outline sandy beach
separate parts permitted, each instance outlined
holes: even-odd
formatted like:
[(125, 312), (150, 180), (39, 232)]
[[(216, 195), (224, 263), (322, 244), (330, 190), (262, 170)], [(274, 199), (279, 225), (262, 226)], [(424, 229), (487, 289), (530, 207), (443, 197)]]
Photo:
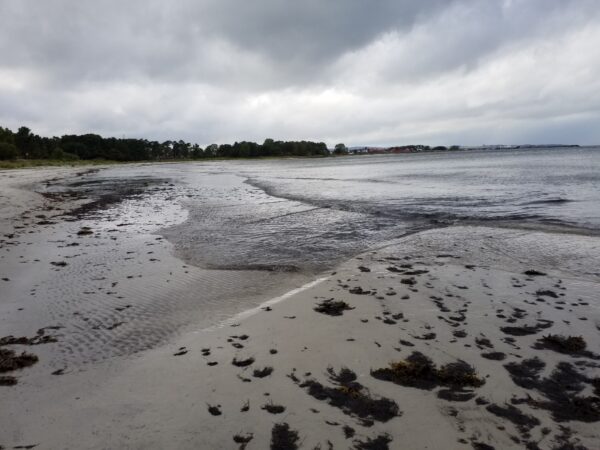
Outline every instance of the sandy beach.
[[(420, 232), (382, 245), (315, 276), (251, 271), (208, 270), (185, 264), (159, 230), (170, 224), (140, 207), (101, 226), (88, 217), (62, 214), (86, 203), (86, 199), (51, 198), (31, 192), (32, 185), (57, 177), (86, 178), (81, 169), (52, 169), (1, 173), (0, 317), (3, 361), (0, 420), (0, 444), (3, 448), (76, 449), (256, 448), (463, 449), (591, 449), (600, 447), (600, 370), (600, 273), (597, 269), (600, 239), (578, 234), (476, 226), (454, 226)], [(212, 302), (233, 302), (214, 316), (197, 314), (198, 297), (235, 273), (235, 289)], [(162, 212), (178, 186), (165, 186), (154, 194), (165, 197)], [(175, 208), (170, 215), (174, 224), (184, 219), (186, 211)], [(230, 300), (242, 294), (251, 299), (244, 308)], [(269, 289), (254, 290), (257, 281)]]

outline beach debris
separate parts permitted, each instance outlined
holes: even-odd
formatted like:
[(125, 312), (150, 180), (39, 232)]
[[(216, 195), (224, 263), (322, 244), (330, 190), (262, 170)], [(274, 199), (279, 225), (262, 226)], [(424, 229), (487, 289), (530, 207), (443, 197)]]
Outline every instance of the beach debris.
[(40, 329), (36, 331), (36, 336), (30, 338), (26, 337), (15, 337), (11, 335), (0, 338), (0, 346), (13, 345), (27, 345), (31, 346), (57, 342), (59, 340), (54, 336), (45, 334), (47, 329), (57, 330), (63, 327), (57, 326), (53, 326), (51, 327), (45, 327)]
[(389, 434), (385, 433), (373, 438), (368, 438), (364, 441), (359, 440), (357, 439), (353, 441), (354, 449), (361, 450), (389, 450), (389, 443), (391, 443), (393, 439)]
[(546, 276), (547, 274), (543, 272), (535, 270), (536, 269), (530, 269), (524, 272), (523, 273), (528, 276)]
[(249, 400), (245, 400), (247, 401), (245, 402), (240, 410), (241, 412), (245, 412), (249, 411), (250, 407), (250, 402)]
[(505, 368), (509, 373), (513, 381), (516, 385), (526, 389), (532, 389), (537, 383), (539, 373), (545, 368), (546, 364), (540, 359), (536, 357), (527, 359), (520, 362), (512, 362), (504, 365)]
[(549, 377), (543, 378), (539, 376), (546, 364), (538, 358), (531, 358), (518, 363), (514, 362), (504, 365), (515, 384), (526, 389), (533, 390), (543, 395), (544, 399), (535, 399), (529, 395), (524, 399), (512, 401), (525, 403), (535, 408), (544, 409), (550, 412), (554, 421), (559, 422), (571, 421), (592, 422), (600, 422), (600, 398), (596, 389), (594, 395), (584, 396), (580, 395), (587, 385), (595, 387), (598, 379), (591, 379), (576, 370), (573, 365), (567, 362), (559, 362)]
[(15, 351), (10, 349), (0, 348), (0, 373), (12, 371), (31, 366), (36, 363), (40, 359), (35, 355), (30, 353), (22, 352), (19, 356)]
[(548, 290), (537, 290), (535, 293), (535, 295), (540, 296), (545, 296), (553, 298), (558, 298), (559, 296), (554, 291)]
[(94, 233), (94, 232), (90, 227), (84, 226), (77, 232), (77, 235), (82, 236), (90, 235)]
[(571, 354), (580, 354), (584, 352), (587, 346), (585, 341), (582, 336), (570, 336), (566, 337), (561, 335), (556, 335), (550, 334), (539, 339), (534, 345), (534, 349), (549, 349), (560, 353)]
[(314, 310), (320, 313), (332, 316), (342, 316), (344, 311), (356, 309), (348, 304), (344, 301), (337, 301), (332, 298), (323, 301), (317, 304), (314, 308)]
[(350, 438), (354, 437), (355, 433), (356, 433), (355, 429), (348, 425), (344, 425), (342, 428), (344, 435), (346, 439), (350, 439)]
[(426, 333), (420, 336), (412, 336), (413, 338), (421, 340), (431, 340), (436, 338), (436, 333), (430, 332), (431, 333)]
[(363, 290), (362, 287), (358, 286), (357, 287), (351, 288), (349, 290), (350, 293), (358, 295), (366, 295), (371, 294), (371, 291), (369, 290)]
[(222, 413), (220, 407), (221, 409), (221, 405), (213, 405), (207, 404), (209, 413), (214, 416), (220, 416)]
[(553, 324), (553, 322), (548, 320), (539, 320), (537, 324), (532, 326), (531, 325), (517, 326), (512, 326), (500, 327), (500, 329), (503, 333), (514, 336), (524, 336), (536, 334), (544, 329), (550, 328)]
[(486, 352), (481, 354), (482, 357), (489, 360), (501, 361), (505, 359), (506, 358), (506, 354), (502, 352)]
[(233, 357), (232, 364), (237, 367), (246, 367), (254, 363), (255, 362), (255, 358), (254, 357), (250, 357), (246, 359), (237, 359), (237, 357)]
[(494, 347), (490, 340), (486, 338), (477, 338), (476, 337), (475, 342), (478, 348), (483, 349), (484, 347), (486, 348), (490, 348), (490, 349), (494, 348)]
[(172, 355), (175, 356), (179, 356), (184, 355), (188, 353), (188, 349), (187, 351), (186, 347), (180, 347), (177, 352)]
[[(478, 376), (473, 367), (461, 360), (438, 367), (434, 364), (430, 358), (419, 352), (415, 351), (403, 361), (394, 362), (390, 363), (389, 367), (372, 370), (371, 374), (374, 378), (385, 381), (389, 381), (400, 385), (422, 389), (429, 390), (439, 386), (445, 386), (457, 391), (461, 391), (466, 387), (481, 387), (485, 382), (482, 378)], [(441, 395), (449, 398), (449, 393), (445, 392)]]
[(263, 378), (269, 376), (273, 372), (274, 368), (270, 366), (268, 366), (261, 369), (254, 369), (253, 374), (254, 377), (259, 378)]
[(254, 436), (253, 433), (249, 433), (243, 434), (240, 433), (233, 436), (233, 439), (235, 443), (240, 444), (239, 449), (239, 450), (243, 450), (247, 447), (248, 443), (252, 440)]
[(289, 377), (311, 396), (327, 403), (342, 410), (344, 414), (359, 418), (363, 425), (368, 426), (374, 421), (386, 422), (393, 418), (401, 415), (398, 404), (394, 400), (384, 397), (373, 397), (366, 388), (356, 381), (357, 377), (353, 371), (344, 367), (337, 373), (330, 366), (327, 370), (329, 379), (334, 387), (326, 386), (313, 379), (308, 379), (302, 382), (292, 373)]
[(279, 414), (284, 412), (286, 408), (282, 405), (279, 405), (275, 404), (271, 401), (268, 403), (264, 405), (260, 408), (272, 414)]
[(51, 264), (51, 265), (59, 267), (64, 267), (68, 265), (68, 263), (64, 261), (57, 261), (59, 262), (54, 261), (49, 263)]
[(4, 376), (0, 376), (0, 386), (12, 386), (17, 384), (17, 380), (16, 377), (8, 375), (2, 375)]
[(270, 447), (271, 450), (294, 450), (298, 449), (299, 435), (297, 431), (290, 428), (289, 424), (285, 423), (277, 423), (272, 427)]
[(507, 404), (502, 406), (493, 403), (486, 406), (487, 411), (499, 417), (506, 419), (514, 424), (521, 433), (528, 433), (533, 428), (540, 425), (540, 421), (535, 417), (524, 413), (519, 409), (512, 405)]

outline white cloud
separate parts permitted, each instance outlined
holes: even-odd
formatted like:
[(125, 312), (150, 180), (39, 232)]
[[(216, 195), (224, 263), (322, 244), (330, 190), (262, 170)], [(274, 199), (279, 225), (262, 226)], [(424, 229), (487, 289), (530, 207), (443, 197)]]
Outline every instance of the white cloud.
[(375, 6), (362, 0), (291, 3), (280, 0), (263, 0), (250, 4), (230, 1), (134, 2), (89, 2), (4, 0), (0, 9), (0, 91), (0, 124), (14, 128), (24, 124), (42, 134), (95, 132), (106, 135), (146, 137), (150, 139), (185, 139), (203, 144), (272, 138), (321, 140), (352, 144), (520, 142), (600, 142), (600, 131), (590, 125), (600, 118), (600, 10), (596, 2), (583, 0), (523, 0), (484, 2), (472, 0), (412, 2), (388, 1)]

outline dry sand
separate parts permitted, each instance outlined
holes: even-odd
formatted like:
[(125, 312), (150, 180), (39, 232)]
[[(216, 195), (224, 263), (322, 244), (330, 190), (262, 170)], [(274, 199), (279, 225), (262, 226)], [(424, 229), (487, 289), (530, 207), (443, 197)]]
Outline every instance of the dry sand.
[[(179, 302), (167, 302), (168, 309), (142, 308), (136, 313), (137, 300), (146, 305), (149, 289), (156, 299), (180, 298), (181, 292), (202, 288), (202, 274), (171, 257), (169, 244), (158, 240), (160, 259), (136, 268), (144, 281), (127, 289), (127, 298), (98, 302), (73, 306), (93, 314), (102, 326), (95, 330), (72, 315), (72, 309), (48, 316), (42, 292), (28, 300), (22, 294), (29, 283), (66, 273), (68, 268), (50, 265), (57, 255), (49, 254), (32, 282), (20, 276), (12, 238), (5, 238), (0, 268), (6, 276), (1, 305), (4, 334), (40, 338), (0, 348), (37, 354), (41, 360), (29, 367), (0, 374), (17, 377), (17, 385), (1, 387), (0, 444), (8, 448), (34, 445), (39, 449), (158, 448), (346, 448), (475, 449), (503, 448), (600, 448), (597, 423), (600, 419), (599, 378), (600, 349), (599, 274), (596, 269), (600, 250), (599, 238), (572, 235), (477, 227), (456, 227), (419, 233), (360, 256), (317, 278), (301, 289), (220, 322), (219, 326), (188, 326), (184, 332), (164, 336), (168, 343), (124, 358), (110, 358), (102, 348), (157, 332), (135, 316), (181, 314)], [(75, 230), (56, 224), (45, 230), (45, 240), (61, 235), (69, 243)], [(11, 225), (21, 202), (30, 200), (13, 190), (13, 209), (3, 213)], [(106, 282), (133, 283), (124, 268), (117, 266)], [(126, 234), (119, 242), (133, 251), (148, 243)], [(66, 346), (71, 354), (100, 354), (97, 363), (64, 355)], [(48, 318), (61, 318), (66, 329), (34, 331), (59, 322), (47, 323)], [(548, 335), (581, 336), (582, 340), (541, 339)], [(109, 246), (97, 247), (103, 256), (117, 251)], [(10, 323), (28, 324), (29, 330), (10, 328)], [(44, 336), (56, 336), (57, 342), (39, 343)], [(26, 320), (9, 319), (18, 313), (32, 316)], [(166, 280), (188, 280), (173, 287)], [(125, 313), (124, 325), (112, 328)], [(43, 244), (34, 236), (30, 247)], [(66, 252), (47, 245), (48, 252)], [(88, 350), (77, 351), (77, 341)], [(282, 447), (272, 447), (274, 436)], [(121, 335), (122, 326), (131, 328)]]

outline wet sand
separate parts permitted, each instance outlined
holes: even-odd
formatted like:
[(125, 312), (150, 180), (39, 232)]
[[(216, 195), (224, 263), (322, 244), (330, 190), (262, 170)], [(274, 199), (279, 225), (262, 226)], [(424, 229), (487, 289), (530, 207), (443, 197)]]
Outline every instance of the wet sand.
[[(454, 227), (418, 233), (357, 257), (313, 279), (297, 279), (289, 286), (306, 284), (305, 288), (268, 302), (244, 312), (233, 307), (218, 317), (199, 317), (196, 302), (203, 289), (210, 289), (209, 271), (189, 266), (175, 258), (170, 244), (152, 232), (166, 224), (147, 221), (142, 232), (118, 224), (131, 222), (121, 216), (100, 231), (91, 220), (40, 225), (25, 222), (13, 237), (3, 237), (2, 260), (2, 336), (27, 337), (17, 342), (6, 340), (0, 348), (36, 355), (40, 360), (27, 367), (0, 374), (15, 377), (17, 384), (0, 387), (3, 403), (0, 413), (0, 444), (6, 448), (35, 445), (39, 448), (324, 448), (598, 448), (600, 352), (599, 273), (595, 270), (600, 252), (598, 237), (479, 227)], [(271, 277), (268, 272), (250, 271), (248, 287), (256, 283), (255, 276)], [(40, 201), (34, 194), (29, 201), (14, 190), (13, 203)], [(17, 210), (5, 214), (13, 228)], [(186, 326), (180, 329), (181, 316), (190, 316)], [(89, 225), (91, 233), (77, 234)], [(222, 283), (224, 272), (213, 282)]]

